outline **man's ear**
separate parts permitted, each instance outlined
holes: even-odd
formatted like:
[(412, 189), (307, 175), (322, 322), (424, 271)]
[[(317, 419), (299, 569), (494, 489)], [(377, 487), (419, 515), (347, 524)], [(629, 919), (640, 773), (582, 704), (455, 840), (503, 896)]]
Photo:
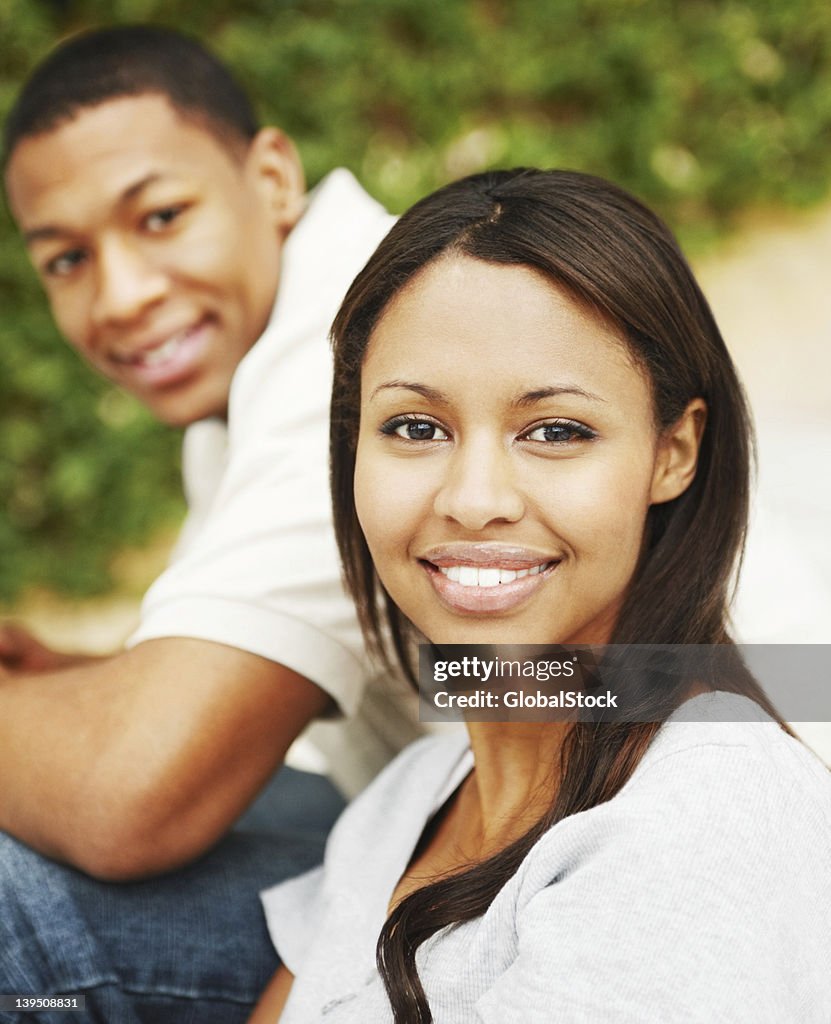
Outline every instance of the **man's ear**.
[(702, 397), (691, 400), (678, 420), (663, 433), (658, 442), (658, 449), (650, 494), (651, 504), (660, 504), (674, 499), (686, 490), (695, 476), (701, 440), (706, 422), (707, 407)]
[(305, 207), (305, 178), (300, 158), (291, 139), (275, 127), (267, 127), (260, 130), (251, 142), (245, 158), (246, 171), (251, 177), (267, 213), (273, 220), (275, 227), (284, 238), (298, 221)]

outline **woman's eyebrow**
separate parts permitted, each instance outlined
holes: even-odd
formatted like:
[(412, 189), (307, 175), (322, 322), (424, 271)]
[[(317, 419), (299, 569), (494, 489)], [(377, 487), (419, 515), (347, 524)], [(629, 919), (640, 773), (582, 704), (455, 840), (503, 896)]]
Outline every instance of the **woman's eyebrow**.
[(564, 395), (574, 395), (585, 398), (591, 401), (605, 402), (607, 400), (576, 385), (559, 385), (535, 389), (519, 396), (512, 404), (518, 408), (529, 406), (548, 398)]
[[(556, 385), (536, 389), (524, 393), (513, 401), (512, 405), (517, 408), (527, 407), (548, 398), (564, 395), (575, 395), (592, 401), (605, 402), (603, 398), (575, 385)], [(401, 389), (411, 391), (433, 402), (446, 405), (450, 403), (450, 399), (445, 393), (438, 389), (425, 384), (400, 380), (393, 380), (378, 385), (373, 391), (370, 397), (375, 398), (380, 392), (393, 389)]]
[(442, 404), (449, 404), (449, 400), (448, 396), (439, 390), (424, 384), (399, 380), (394, 380), (380, 384), (374, 389), (370, 397), (375, 398), (380, 392), (390, 389), (402, 389), (414, 392), (431, 401)]

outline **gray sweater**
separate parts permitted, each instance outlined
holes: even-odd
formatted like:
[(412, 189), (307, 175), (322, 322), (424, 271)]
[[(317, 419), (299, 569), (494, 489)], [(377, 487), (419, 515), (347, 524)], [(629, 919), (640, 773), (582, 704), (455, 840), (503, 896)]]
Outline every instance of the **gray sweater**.
[[(831, 1021), (831, 774), (816, 758), (743, 699), (720, 694), (697, 697), (664, 725), (628, 784), (611, 801), (558, 823), (540, 840), (482, 918), (438, 932), (418, 949), (417, 964), (436, 1024), (483, 1022), (490, 1024), (661, 1022), (827, 1024)], [(375, 946), (393, 888), (403, 872), (426, 822), (467, 772), (472, 762), (464, 734), (423, 739), (405, 750), (345, 812), (330, 837), (324, 867), (266, 892), (263, 898), (274, 946), (297, 979), (281, 1021), (296, 1024), (320, 1021), (372, 1024), (393, 1020), (375, 962)], [(751, 721), (718, 721), (743, 716)]]

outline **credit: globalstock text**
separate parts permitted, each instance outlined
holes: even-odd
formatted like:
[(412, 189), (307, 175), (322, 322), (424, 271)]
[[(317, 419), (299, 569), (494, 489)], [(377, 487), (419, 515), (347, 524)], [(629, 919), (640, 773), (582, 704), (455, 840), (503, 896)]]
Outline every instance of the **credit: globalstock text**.
[(586, 694), (581, 691), (561, 690), (557, 693), (529, 692), (521, 690), (498, 693), (488, 690), (480, 689), (471, 693), (457, 694), (441, 690), (434, 694), (433, 699), (434, 706), (442, 710), (456, 708), (462, 709), (531, 708), (617, 708), (618, 695), (607, 690), (605, 694)]

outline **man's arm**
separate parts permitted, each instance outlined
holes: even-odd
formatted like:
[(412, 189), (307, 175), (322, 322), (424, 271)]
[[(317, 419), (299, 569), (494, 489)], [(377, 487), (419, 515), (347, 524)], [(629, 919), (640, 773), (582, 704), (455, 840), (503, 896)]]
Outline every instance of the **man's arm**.
[(209, 641), (171, 638), (147, 641), (113, 658), (56, 672), (0, 677), (0, 827), (47, 855), (68, 862), (97, 877), (115, 880), (135, 878), (172, 869), (196, 857), (220, 838), (263, 785), (307, 723), (327, 708), (330, 698), (313, 683), (285, 667), (255, 655)]
[(285, 966), (281, 965), (273, 976), (260, 998), (253, 1013), (248, 1019), (247, 1024), (274, 1024), (279, 1020), (289, 996), (294, 981), (294, 977)]
[(23, 673), (56, 670), (99, 660), (100, 656), (81, 653), (69, 653), (56, 650), (44, 644), (25, 628), (14, 623), (1, 623), (0, 628), (0, 679), (7, 673)]

